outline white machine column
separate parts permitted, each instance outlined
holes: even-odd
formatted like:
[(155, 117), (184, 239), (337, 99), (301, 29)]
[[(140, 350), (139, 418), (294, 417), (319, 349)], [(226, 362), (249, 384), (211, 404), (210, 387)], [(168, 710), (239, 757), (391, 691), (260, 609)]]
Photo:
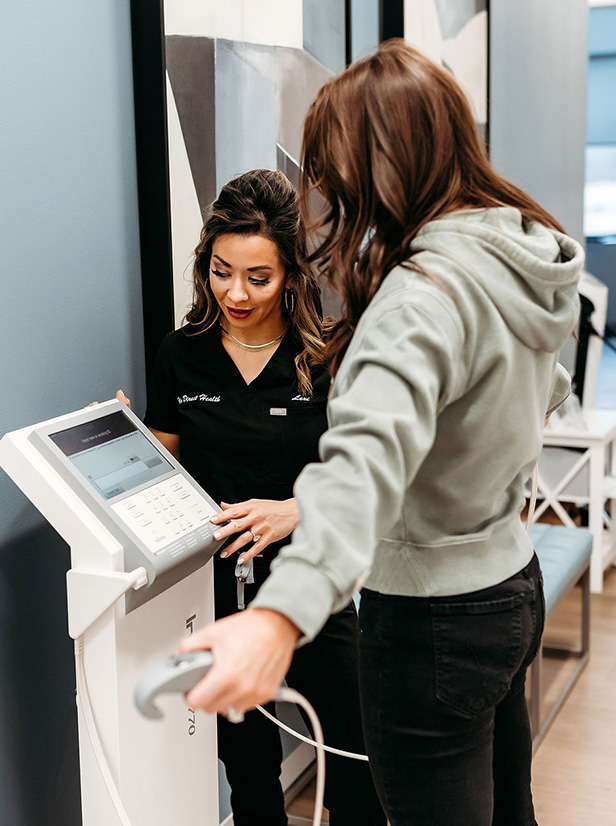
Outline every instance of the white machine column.
[[(150, 588), (155, 595), (127, 612), (124, 595), (104, 609), (112, 590), (122, 591), (121, 574), (131, 574), (133, 563), (125, 570), (125, 536), (110, 519), (106, 525), (95, 508), (62, 469), (52, 465), (30, 437), (40, 425), (8, 434), (0, 441), (0, 464), (71, 547), (72, 572), (68, 572), (69, 624), (73, 636), (81, 635), (84, 671), (93, 717), (106, 761), (131, 826), (218, 826), (218, 782), (215, 716), (194, 714), (179, 695), (165, 695), (159, 701), (165, 717), (159, 721), (145, 720), (133, 703), (134, 687), (142, 675), (174, 652), (180, 639), (213, 619), (213, 579), (211, 557), (216, 544), (204, 541), (201, 551), (192, 550), (190, 529), (185, 555), (174, 544), (179, 578), (174, 583), (172, 574), (175, 563), (165, 562), (165, 587), (153, 588), (157, 560), (144, 560), (143, 593)], [(84, 826), (119, 826), (123, 823), (114, 807), (85, 723), (86, 697), (78, 692), (81, 787)], [(181, 473), (194, 501), (202, 492), (171, 456), (155, 445), (169, 466), (167, 477), (173, 481)], [(82, 411), (44, 424), (66, 427), (83, 419)], [(91, 418), (121, 409), (113, 402), (100, 405)], [(186, 574), (187, 556), (193, 555), (192, 572)], [(141, 480), (134, 490), (147, 490), (149, 482)], [(139, 433), (155, 442), (139, 422)], [(212, 509), (206, 497), (203, 505)]]
[[(133, 826), (176, 823), (214, 826), (218, 824), (218, 798), (215, 717), (191, 713), (180, 696), (165, 696), (159, 702), (165, 713), (162, 721), (148, 721), (138, 713), (133, 702), (135, 685), (141, 676), (175, 650), (179, 639), (191, 629), (212, 619), (212, 575), (210, 563), (126, 616), (119, 604), (106, 612), (84, 635), (84, 664), (94, 715), (106, 754), (115, 771), (120, 796)], [(101, 776), (82, 717), (81, 701), (79, 726), (83, 815), (84, 826), (106, 826), (119, 823)]]

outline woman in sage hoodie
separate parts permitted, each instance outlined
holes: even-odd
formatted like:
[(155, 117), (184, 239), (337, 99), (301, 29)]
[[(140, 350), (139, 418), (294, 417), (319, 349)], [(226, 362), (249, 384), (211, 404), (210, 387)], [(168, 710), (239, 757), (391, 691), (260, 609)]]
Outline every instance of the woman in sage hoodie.
[(539, 564), (520, 520), (526, 482), (539, 453), (545, 418), (569, 393), (568, 381), (557, 366), (557, 353), (574, 329), (578, 311), (576, 283), (584, 260), (581, 248), (544, 209), (494, 171), (477, 136), (470, 108), (452, 75), (400, 41), (391, 41), (326, 84), (309, 110), (304, 127), (303, 188), (315, 188), (325, 200), (315, 255), (344, 300), (344, 315), (329, 340), (329, 364), (335, 378), (328, 403), (329, 429), (320, 441), (321, 463), (307, 466), (295, 485), (302, 520), (246, 614), (210, 626), (183, 643), (183, 649), (212, 648), (216, 666), (187, 696), (192, 706), (223, 713), (230, 706), (241, 710), (273, 697), (295, 645), (312, 639), (327, 618), (361, 588), (360, 682), (367, 749), (378, 792), (392, 826), (527, 826), (535, 823), (530, 786), (531, 739), (524, 695), (525, 673), (539, 646), (544, 617)]

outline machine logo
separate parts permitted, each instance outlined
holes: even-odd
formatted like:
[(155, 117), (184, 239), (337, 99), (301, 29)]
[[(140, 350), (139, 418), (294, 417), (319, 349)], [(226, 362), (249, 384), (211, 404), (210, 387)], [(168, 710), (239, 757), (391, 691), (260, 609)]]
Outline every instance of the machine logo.
[[(189, 736), (193, 736), (196, 731), (196, 711), (190, 708), (188, 710), (188, 732)], [(197, 614), (194, 614), (185, 620), (185, 627), (187, 632), (187, 636), (191, 635), (194, 631), (194, 622), (197, 618)]]

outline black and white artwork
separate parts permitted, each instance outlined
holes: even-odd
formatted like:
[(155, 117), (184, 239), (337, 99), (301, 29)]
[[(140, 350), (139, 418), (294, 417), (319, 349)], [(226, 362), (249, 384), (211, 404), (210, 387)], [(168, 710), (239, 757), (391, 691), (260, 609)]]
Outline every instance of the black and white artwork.
[(175, 324), (179, 325), (191, 301), (190, 264), (205, 212), (224, 183), (234, 176), (253, 168), (278, 168), (297, 183), (302, 124), (307, 108), (322, 84), (345, 66), (345, 0), (251, 0), (204, 3), (185, 0), (164, 0), (166, 103)]
[(405, 0), (404, 11), (404, 31), (407, 42), (418, 47), (431, 58), (449, 69), (463, 88), (470, 101), (478, 126), (483, 136), (487, 138), (488, 110), (488, 9), (487, 0)]

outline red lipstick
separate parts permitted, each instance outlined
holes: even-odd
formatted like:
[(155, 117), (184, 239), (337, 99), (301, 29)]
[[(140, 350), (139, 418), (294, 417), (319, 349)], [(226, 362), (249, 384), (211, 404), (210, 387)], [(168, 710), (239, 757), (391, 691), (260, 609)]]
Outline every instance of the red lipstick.
[(227, 306), (227, 310), (230, 316), (235, 319), (244, 319), (248, 317), (252, 311), (252, 309), (246, 310), (242, 310), (231, 308)]

